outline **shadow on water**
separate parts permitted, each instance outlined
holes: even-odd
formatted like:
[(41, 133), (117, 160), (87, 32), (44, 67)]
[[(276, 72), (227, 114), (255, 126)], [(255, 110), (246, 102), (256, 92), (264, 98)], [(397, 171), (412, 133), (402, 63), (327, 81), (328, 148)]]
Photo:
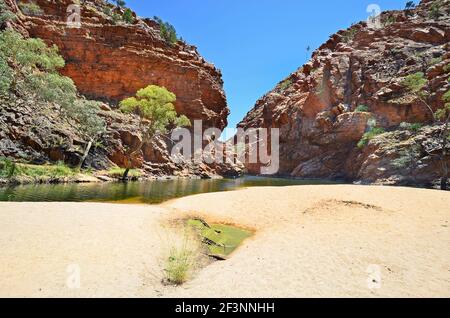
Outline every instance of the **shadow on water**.
[(58, 185), (30, 185), (7, 187), (0, 188), (0, 201), (31, 202), (104, 202), (157, 204), (172, 199), (196, 194), (213, 192), (230, 191), (245, 187), (278, 186), (306, 185), (321, 184), (337, 184), (332, 182), (313, 180), (304, 180), (258, 177), (247, 176), (238, 179), (200, 180), (179, 179), (177, 180), (158, 180), (141, 182), (119, 183), (60, 184)]

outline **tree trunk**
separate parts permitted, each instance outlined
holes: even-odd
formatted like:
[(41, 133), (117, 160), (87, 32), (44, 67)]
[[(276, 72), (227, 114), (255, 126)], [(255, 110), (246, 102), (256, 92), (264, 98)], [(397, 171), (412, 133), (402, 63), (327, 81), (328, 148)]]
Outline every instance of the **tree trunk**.
[(449, 178), (445, 177), (442, 177), (441, 180), (441, 190), (446, 191), (448, 190), (447, 179)]
[(441, 159), (442, 169), (441, 186), (441, 190), (445, 190), (444, 191), (448, 190), (448, 166), (446, 160), (446, 153), (444, 150), (444, 154)]
[(88, 143), (87, 147), (86, 147), (82, 158), (78, 166), (78, 169), (81, 169), (87, 157), (88, 156), (93, 143), (90, 139), (90, 141)]
[(447, 154), (448, 132), (449, 124), (449, 120), (450, 114), (447, 120), (446, 120), (442, 134), (442, 148), (441, 165), (442, 169), (441, 186), (441, 190), (445, 190), (444, 191), (448, 190), (448, 179), (449, 175), (448, 175)]
[(128, 155), (128, 159), (127, 168), (126, 168), (122, 177), (122, 181), (128, 181), (128, 175), (132, 165), (133, 156), (139, 152), (141, 151), (143, 144), (144, 146), (144, 141), (141, 141), (137, 148), (130, 153)]
[(122, 181), (123, 181), (127, 182), (128, 180), (128, 176), (130, 169), (131, 168), (126, 168), (122, 177)]

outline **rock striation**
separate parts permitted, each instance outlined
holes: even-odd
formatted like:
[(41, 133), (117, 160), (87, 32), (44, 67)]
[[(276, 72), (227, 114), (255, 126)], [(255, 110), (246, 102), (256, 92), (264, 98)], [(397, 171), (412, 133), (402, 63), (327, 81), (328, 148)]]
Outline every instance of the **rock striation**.
[(33, 16), (25, 15), (24, 24), (31, 37), (38, 37), (50, 44), (56, 44), (66, 61), (66, 67), (62, 70), (62, 74), (72, 78), (82, 94), (91, 98), (113, 102), (117, 102), (127, 97), (134, 96), (137, 90), (152, 84), (165, 87), (177, 95), (176, 107), (178, 112), (191, 118), (203, 120), (205, 126), (223, 129), (227, 124), (228, 109), (224, 91), (221, 72), (213, 65), (207, 62), (201, 57), (196, 48), (181, 41), (172, 45), (167, 43), (161, 36), (159, 24), (149, 19), (136, 19), (133, 24), (115, 23), (110, 14), (105, 13), (107, 7), (114, 12), (114, 7), (100, 0), (82, 2), (80, 13), (81, 24), (79, 28), (67, 22), (71, 12), (68, 7), (75, 2), (71, 0), (39, 0), (34, 1), (43, 10), (42, 14)]
[[(435, 110), (443, 106), (442, 96), (450, 88), (446, 66), (450, 63), (450, 1), (424, 0), (413, 10), (383, 12), (380, 18), (381, 28), (375, 28), (366, 22), (359, 23), (346, 30), (339, 31), (313, 53), (311, 60), (281, 82), (270, 92), (261, 98), (238, 126), (242, 128), (280, 128), (280, 175), (308, 178), (320, 178), (356, 180), (373, 183), (414, 184), (426, 184), (439, 177), (439, 162), (424, 151), (418, 151), (415, 166), (407, 165), (402, 168), (392, 164), (408, 147), (418, 144), (424, 147), (431, 135), (437, 135), (436, 129), (426, 127), (416, 132), (400, 129), (407, 123), (428, 124), (433, 116), (423, 103), (409, 94), (402, 83), (406, 76), (418, 72), (423, 72), (429, 81), (427, 89), (432, 92), (429, 102)], [(387, 131), (362, 148), (356, 146), (373, 123)], [(260, 167), (248, 164), (249, 173), (258, 173)], [(438, 17), (431, 16), (432, 7), (438, 5), (439, 9)]]
[[(163, 86), (175, 93), (177, 97), (176, 108), (178, 113), (186, 115), (191, 120), (202, 120), (204, 129), (212, 127), (223, 129), (227, 124), (228, 109), (220, 70), (202, 58), (195, 47), (181, 41), (171, 44), (162, 38), (159, 25), (155, 20), (136, 18), (132, 24), (114, 21), (114, 13), (122, 15), (123, 11), (102, 0), (81, 1), (80, 9), (81, 25), (67, 24), (68, 15), (74, 13), (67, 8), (76, 1), (66, 0), (34, 0), (43, 12), (36, 14), (22, 12), (14, 0), (3, 0), (19, 18), (7, 26), (15, 29), (25, 36), (40, 38), (50, 45), (56, 44), (66, 61), (66, 67), (60, 72), (74, 81), (80, 93), (88, 98), (105, 102), (100, 113), (107, 123), (107, 130), (100, 143), (92, 149), (85, 163), (96, 169), (105, 169), (115, 165), (124, 166), (126, 149), (139, 143), (140, 136), (136, 119), (115, 111), (116, 104), (124, 98), (134, 96), (137, 90), (151, 84)], [(81, 158), (86, 141), (82, 139), (74, 128), (69, 126), (60, 118), (57, 105), (37, 106), (32, 96), (22, 96), (12, 100), (0, 100), (0, 155), (34, 163), (62, 161), (76, 165)], [(149, 175), (156, 176), (172, 175), (209, 177), (217, 175), (236, 175), (240, 173), (240, 168), (229, 163), (209, 165), (187, 162), (175, 163), (169, 155), (173, 143), (161, 137), (151, 144), (145, 144), (135, 163)]]

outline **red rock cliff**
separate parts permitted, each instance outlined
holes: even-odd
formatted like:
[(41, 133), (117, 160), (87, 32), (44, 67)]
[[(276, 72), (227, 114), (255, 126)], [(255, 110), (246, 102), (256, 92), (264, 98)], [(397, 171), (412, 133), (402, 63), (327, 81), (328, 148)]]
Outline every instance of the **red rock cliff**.
[(24, 19), (24, 24), (31, 37), (38, 37), (50, 44), (56, 44), (66, 60), (66, 66), (62, 73), (73, 79), (80, 92), (91, 98), (108, 100), (116, 102), (126, 97), (133, 96), (137, 90), (152, 84), (166, 87), (177, 95), (176, 107), (178, 112), (186, 115), (191, 119), (203, 119), (205, 126), (213, 126), (223, 129), (227, 124), (228, 110), (220, 71), (201, 57), (195, 47), (179, 42), (174, 45), (169, 45), (161, 38), (158, 25), (154, 20), (138, 19), (132, 24), (114, 24), (110, 15), (103, 13), (107, 5), (103, 0), (81, 1), (81, 28), (70, 27), (67, 23), (67, 7), (74, 2), (70, 0), (34, 0), (43, 10), (43, 15), (35, 16), (27, 15)]
[[(444, 69), (450, 62), (449, 44), (450, 38), (450, 1), (422, 1), (416, 10), (384, 12), (381, 17), (382, 28), (377, 29), (369, 28), (365, 21), (335, 34), (313, 54), (311, 61), (292, 74), (272, 91), (260, 99), (239, 125), (241, 127), (278, 127), (281, 131), (281, 175), (314, 178), (344, 178), (371, 182), (394, 183), (423, 183), (439, 176), (439, 163), (419, 151), (417, 167), (395, 168), (391, 162), (410, 145), (417, 144), (423, 145), (429, 136), (437, 133), (431, 127), (425, 128), (416, 134), (398, 128), (402, 122), (427, 124), (431, 116), (423, 103), (407, 94), (402, 84), (404, 77), (419, 71), (424, 73), (429, 81), (428, 91), (432, 92), (429, 102), (435, 109), (443, 106), (441, 97), (449, 89), (448, 74)], [(369, 118), (375, 119), (378, 126), (390, 131), (360, 150), (356, 145), (368, 128)], [(430, 17), (432, 4), (439, 4), (439, 17)], [(258, 174), (259, 166), (247, 166), (250, 171)], [(360, 105), (365, 105), (365, 112), (354, 111)]]
[[(116, 112), (110, 106), (125, 97), (135, 95), (137, 90), (150, 84), (155, 84), (166, 87), (177, 95), (176, 109), (191, 119), (202, 119), (204, 128), (215, 126), (222, 129), (226, 126), (228, 111), (220, 71), (203, 59), (194, 47), (181, 42), (170, 45), (161, 37), (159, 23), (148, 19), (136, 19), (135, 23), (114, 22), (112, 18), (114, 12), (122, 14), (120, 10), (102, 0), (81, 1), (81, 28), (74, 28), (67, 24), (67, 8), (74, 1), (35, 0), (42, 12), (21, 12), (27, 9), (17, 5), (16, 0), (3, 0), (18, 18), (5, 26), (13, 28), (27, 37), (38, 37), (50, 44), (57, 44), (67, 63), (62, 73), (74, 80), (80, 92), (88, 97), (112, 102), (103, 104), (99, 115), (105, 119), (107, 130), (101, 139), (102, 145), (91, 150), (85, 162), (87, 166), (100, 170), (116, 165), (123, 166), (127, 163), (126, 150), (141, 142), (136, 118)], [(39, 164), (47, 162), (63, 161), (72, 165), (78, 165), (86, 142), (77, 130), (60, 118), (57, 105), (47, 104), (37, 110), (32, 96), (18, 94), (13, 98), (0, 96), (0, 157), (5, 156)], [(208, 165), (204, 164), (195, 164), (189, 161), (174, 162), (170, 154), (172, 143), (165, 138), (159, 138), (153, 142), (144, 144), (140, 155), (135, 158), (135, 166), (140, 168), (149, 176), (164, 176), (168, 175), (208, 177), (218, 175), (238, 175), (241, 168), (229, 163)]]

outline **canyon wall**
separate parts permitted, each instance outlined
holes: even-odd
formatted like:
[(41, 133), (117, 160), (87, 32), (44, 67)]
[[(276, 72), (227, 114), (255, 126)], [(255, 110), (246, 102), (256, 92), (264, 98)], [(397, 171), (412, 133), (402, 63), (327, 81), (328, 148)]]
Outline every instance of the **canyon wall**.
[(179, 113), (184, 114), (191, 119), (200, 119), (204, 121), (205, 126), (223, 128), (227, 125), (228, 109), (220, 71), (213, 65), (205, 61), (199, 54), (196, 48), (180, 41), (174, 45), (169, 44), (161, 37), (159, 26), (155, 21), (147, 19), (136, 19), (133, 24), (115, 24), (112, 17), (104, 12), (107, 6), (103, 0), (84, 1), (80, 11), (81, 27), (77, 28), (67, 23), (69, 5), (74, 2), (70, 0), (34, 0), (42, 8), (43, 14), (36, 16), (26, 15), (24, 24), (31, 37), (41, 38), (49, 44), (56, 44), (66, 61), (66, 67), (62, 70), (62, 74), (72, 78), (81, 93), (93, 99), (102, 99), (106, 101), (117, 102), (127, 97), (134, 96), (137, 90), (152, 84), (165, 87), (177, 95), (176, 109)]
[[(404, 77), (422, 71), (428, 80), (427, 90), (432, 92), (428, 102), (434, 110), (443, 106), (442, 95), (450, 89), (447, 66), (450, 62), (450, 1), (424, 1), (414, 10), (384, 12), (380, 18), (381, 28), (373, 28), (364, 21), (331, 36), (329, 40), (314, 52), (309, 62), (278, 84), (276, 88), (261, 98), (238, 126), (242, 128), (274, 127), (280, 129), (280, 175), (308, 178), (320, 178), (356, 180), (367, 182), (401, 184), (429, 184), (440, 176), (440, 162), (424, 150), (440, 131), (439, 127), (426, 126), (433, 116), (424, 103), (410, 94), (403, 85)], [(357, 147), (358, 142), (374, 123), (388, 132), (376, 137), (366, 147)], [(415, 154), (414, 166), (407, 163), (404, 168), (392, 164), (402, 154), (417, 146), (421, 148)], [(420, 123), (425, 126), (417, 132), (401, 128), (406, 127), (407, 123)], [(431, 17), (432, 6), (439, 4), (439, 17)], [(257, 165), (246, 165), (250, 173), (257, 173), (261, 168)]]
[[(160, 26), (155, 20), (136, 17), (134, 23), (114, 22), (113, 13), (123, 14), (124, 9), (117, 8), (103, 0), (81, 1), (81, 27), (67, 23), (70, 13), (69, 6), (77, 1), (65, 0), (34, 0), (42, 12), (37, 13), (23, 12), (14, 0), (3, 0), (16, 15), (17, 19), (7, 24), (27, 37), (41, 38), (49, 45), (56, 44), (67, 64), (60, 72), (74, 81), (80, 93), (88, 98), (105, 102), (100, 113), (107, 123), (107, 131), (101, 139), (101, 145), (94, 147), (85, 162), (96, 169), (104, 169), (114, 165), (123, 166), (127, 163), (126, 149), (139, 144), (140, 137), (137, 119), (115, 111), (118, 102), (127, 97), (134, 96), (137, 90), (151, 84), (165, 87), (176, 94), (177, 98), (175, 105), (177, 112), (193, 120), (199, 119), (203, 121), (203, 128), (216, 127), (222, 129), (227, 125), (228, 109), (220, 70), (200, 56), (196, 48), (181, 41), (170, 43), (161, 37)], [(86, 142), (73, 127), (68, 126), (60, 117), (57, 105), (47, 105), (43, 109), (34, 104), (33, 96), (21, 96), (12, 100), (1, 100), (0, 115), (0, 155), (34, 163), (62, 161), (76, 165), (80, 159)], [(140, 156), (136, 158), (135, 166), (143, 169), (150, 175), (197, 175), (205, 178), (214, 175), (237, 175), (239, 170), (236, 166), (228, 164), (194, 164), (190, 162), (175, 163), (169, 155), (173, 144), (165, 138), (159, 138), (153, 142), (144, 145)]]

